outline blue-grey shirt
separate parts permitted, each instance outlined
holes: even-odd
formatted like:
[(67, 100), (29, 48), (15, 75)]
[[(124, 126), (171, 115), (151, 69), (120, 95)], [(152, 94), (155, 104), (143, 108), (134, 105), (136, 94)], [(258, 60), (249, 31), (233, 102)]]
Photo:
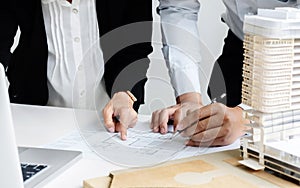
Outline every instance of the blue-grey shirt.
[(223, 2), (226, 7), (226, 11), (222, 16), (226, 23), (233, 32), (234, 33), (241, 39), (243, 39), (243, 24), (244, 16), (247, 14), (256, 14), (258, 8), (268, 8), (272, 9), (276, 7), (287, 7), (296, 6), (296, 0), (223, 0)]
[[(185, 93), (192, 92), (200, 92), (200, 82), (199, 75), (203, 74), (202, 65), (201, 58), (200, 39), (197, 22), (199, 9), (200, 9), (200, 4), (198, 0), (159, 0), (160, 3), (158, 8), (158, 12), (161, 16), (161, 24), (163, 43), (163, 51), (169, 70), (170, 79), (175, 92), (176, 97)], [(243, 22), (245, 14), (256, 14), (258, 8), (270, 8), (292, 6), (296, 6), (297, 0), (222, 0), (226, 7), (226, 11), (222, 16), (224, 20), (231, 30), (241, 39), (243, 39)]]

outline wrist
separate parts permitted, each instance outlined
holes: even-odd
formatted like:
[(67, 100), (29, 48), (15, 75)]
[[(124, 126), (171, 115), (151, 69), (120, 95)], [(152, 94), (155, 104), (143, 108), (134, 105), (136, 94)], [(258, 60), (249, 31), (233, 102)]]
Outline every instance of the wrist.
[(126, 93), (130, 98), (133, 103), (137, 101), (137, 98), (128, 90), (127, 89)]
[(181, 95), (176, 98), (176, 100), (177, 104), (184, 103), (195, 103), (203, 105), (202, 104), (201, 94), (196, 92), (189, 92), (191, 93), (186, 93)]
[(246, 119), (244, 113), (244, 109), (239, 105), (233, 108), (239, 115), (239, 118), (240, 116), (243, 124), (247, 124), (251, 123), (250, 120)]
[(135, 101), (136, 102), (137, 100), (133, 94), (129, 91), (120, 91), (116, 93), (115, 92), (114, 97), (116, 97), (123, 100), (128, 100), (129, 105), (132, 107)]

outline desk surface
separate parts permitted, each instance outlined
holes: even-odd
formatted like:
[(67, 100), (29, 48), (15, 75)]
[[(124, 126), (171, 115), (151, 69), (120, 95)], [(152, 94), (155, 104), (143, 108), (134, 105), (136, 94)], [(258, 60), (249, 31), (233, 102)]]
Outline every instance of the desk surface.
[[(33, 106), (25, 105), (12, 104), (12, 111), (15, 128), (17, 144), (20, 146), (42, 146), (51, 143), (77, 129), (76, 121), (74, 111), (73, 109), (50, 107)], [(65, 171), (59, 176), (51, 181), (46, 187), (64, 187), (77, 188), (82, 187), (83, 180), (101, 176), (106, 176), (112, 171), (123, 169), (124, 167), (117, 166), (104, 160), (100, 157), (92, 158), (85, 158), (85, 157)], [(88, 119), (88, 116), (83, 115), (83, 117)]]
[[(15, 128), (17, 144), (20, 146), (41, 146), (50, 143), (76, 129), (76, 125), (73, 110), (71, 109), (52, 107), (44, 107), (12, 104), (12, 111)], [(61, 174), (61, 175), (51, 181), (46, 187), (64, 187), (77, 188), (82, 187), (83, 180), (100, 176), (108, 175), (110, 171), (123, 168), (115, 165), (114, 165), (100, 158), (94, 159), (89, 159), (83, 158)]]

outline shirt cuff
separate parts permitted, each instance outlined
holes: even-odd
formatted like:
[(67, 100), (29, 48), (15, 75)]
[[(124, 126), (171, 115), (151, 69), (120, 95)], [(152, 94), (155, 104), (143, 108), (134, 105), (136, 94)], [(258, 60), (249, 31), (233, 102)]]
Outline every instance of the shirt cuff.
[(177, 97), (181, 95), (186, 93), (193, 92), (201, 93), (200, 80), (199, 75), (200, 71), (199, 70), (200, 66), (199, 62), (200, 60), (199, 58), (197, 62), (191, 58), (186, 54), (185, 55), (182, 51), (170, 46), (164, 46), (162, 50), (165, 57), (167, 66), (169, 71), (170, 80), (172, 85), (175, 92), (175, 96)]
[(238, 105), (236, 105), (245, 111), (250, 110), (253, 108), (245, 104), (241, 103)]
[(200, 86), (200, 80), (198, 74), (199, 74), (197, 70), (189, 68), (185, 68), (181, 69), (176, 69), (170, 70), (170, 77), (171, 83), (174, 89), (175, 95), (177, 97), (181, 95), (186, 93), (193, 92), (201, 93)]

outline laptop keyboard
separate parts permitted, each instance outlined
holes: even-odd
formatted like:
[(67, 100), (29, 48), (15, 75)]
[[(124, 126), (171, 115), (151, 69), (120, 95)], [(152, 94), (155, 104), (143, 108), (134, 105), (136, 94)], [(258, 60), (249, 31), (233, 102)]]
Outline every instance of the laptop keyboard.
[(21, 163), (21, 166), (23, 178), (23, 182), (24, 182), (33, 176), (47, 167), (47, 165), (35, 164), (29, 164)]

